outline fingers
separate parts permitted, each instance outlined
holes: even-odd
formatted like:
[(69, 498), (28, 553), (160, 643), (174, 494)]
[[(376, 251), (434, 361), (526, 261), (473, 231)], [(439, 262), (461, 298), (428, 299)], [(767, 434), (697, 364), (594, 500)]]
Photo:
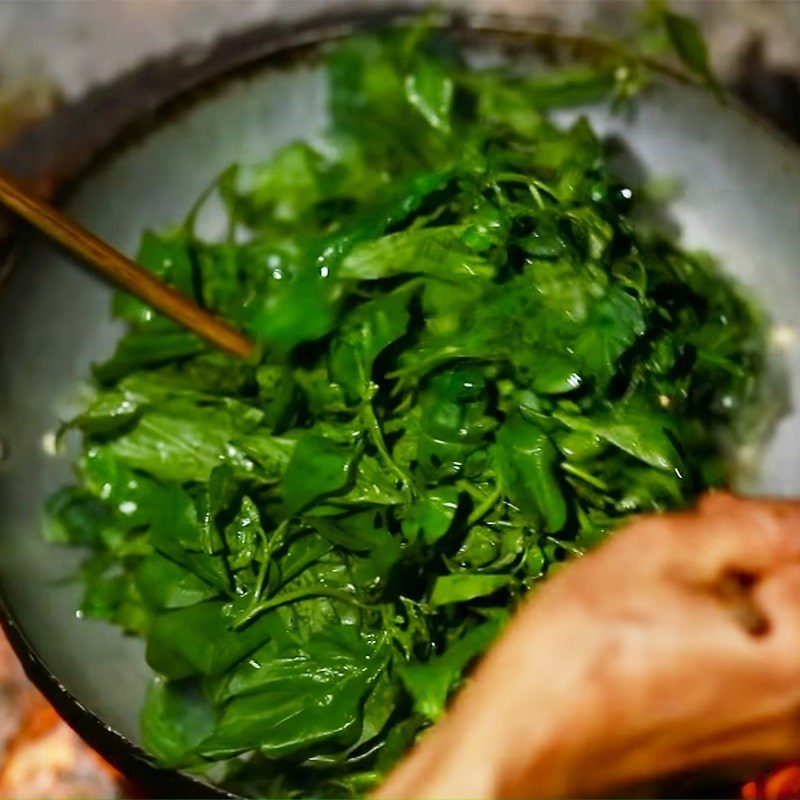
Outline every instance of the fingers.
[[(677, 577), (700, 581), (713, 581), (727, 573), (739, 573), (756, 577), (793, 562), (800, 563), (800, 501), (743, 499), (724, 493), (714, 493), (703, 498), (696, 511), (650, 519), (631, 525), (631, 535), (637, 527), (649, 529), (653, 547), (649, 557), (663, 559), (668, 571), (675, 571)], [(643, 548), (642, 554), (648, 558), (648, 550)]]
[(765, 512), (776, 519), (796, 519), (800, 509), (800, 501), (793, 499), (761, 498), (744, 498), (725, 491), (715, 490), (707, 493), (701, 497), (696, 510), (701, 516), (724, 517), (734, 514), (740, 511), (755, 510), (760, 513)]
[(705, 498), (700, 504), (697, 523), (699, 537), (695, 563), (697, 571), (711, 577), (727, 571), (738, 571), (748, 574), (761, 575), (792, 562), (800, 562), (800, 501), (747, 500), (727, 494), (716, 493)]
[(762, 611), (770, 626), (769, 635), (797, 668), (797, 684), (800, 691), (800, 564), (790, 564), (780, 569), (753, 587), (753, 599)]

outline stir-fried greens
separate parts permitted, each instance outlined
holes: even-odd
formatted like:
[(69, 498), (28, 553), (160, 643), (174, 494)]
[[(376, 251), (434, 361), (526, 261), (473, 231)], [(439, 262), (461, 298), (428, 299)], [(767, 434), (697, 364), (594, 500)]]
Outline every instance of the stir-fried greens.
[(763, 355), (761, 316), (710, 262), (634, 225), (637, 198), (610, 171), (608, 150), (584, 119), (563, 130), (547, 120), (547, 109), (607, 95), (614, 87), (609, 70), (578, 67), (523, 76), (468, 69), (450, 40), (415, 27), (345, 40), (328, 55), (332, 126), (323, 142), (292, 144), (260, 167), (229, 169), (215, 185), (228, 213), (229, 235), (209, 242), (195, 234), (195, 211), (179, 228), (143, 236), (139, 261), (255, 337), (264, 345), (256, 364), (218, 354), (127, 296), (116, 297), (114, 312), (131, 326), (111, 358), (95, 368), (96, 399), (69, 425), (84, 435), (76, 482), (50, 499), (48, 533), (53, 540), (92, 548), (83, 570), (85, 615), (106, 619), (147, 640), (147, 661), (158, 675), (142, 716), (146, 746), (161, 763), (192, 770), (232, 787), (263, 795), (350, 795), (365, 792), (440, 713), (472, 662), (492, 641), (518, 600), (569, 557), (584, 552), (633, 514), (685, 506), (702, 490), (730, 479), (726, 447), (755, 396)]

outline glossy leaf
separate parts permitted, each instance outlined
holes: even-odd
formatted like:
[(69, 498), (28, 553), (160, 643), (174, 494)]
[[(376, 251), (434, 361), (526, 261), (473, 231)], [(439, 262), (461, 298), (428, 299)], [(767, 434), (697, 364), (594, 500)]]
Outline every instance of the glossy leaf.
[(455, 573), (437, 578), (430, 595), (430, 603), (433, 607), (456, 603), (460, 603), (493, 594), (511, 583), (511, 575), (498, 575), (459, 573)]
[(212, 704), (193, 687), (158, 680), (152, 683), (149, 689), (142, 716), (142, 733), (145, 746), (161, 763), (177, 767), (193, 760), (190, 756), (202, 740), (210, 734), (214, 724), (214, 709)]
[(445, 133), (450, 131), (450, 116), (454, 92), (453, 81), (441, 61), (426, 57), (421, 57), (405, 80), (406, 95), (410, 104), (421, 114), (432, 127)]
[(683, 461), (674, 444), (669, 432), (671, 425), (669, 419), (657, 412), (634, 408), (628, 409), (623, 407), (603, 415), (592, 417), (558, 414), (558, 419), (573, 430), (591, 433), (608, 442), (649, 465), (660, 469), (674, 470), (682, 468)]
[(475, 627), (454, 642), (450, 643), (444, 653), (435, 656), (426, 663), (416, 664), (402, 671), (402, 679), (412, 696), (415, 710), (433, 722), (437, 721), (444, 711), (447, 699), (471, 661), (484, 652), (497, 636), (505, 621), (503, 615), (496, 615)]
[(497, 436), (495, 450), (503, 487), (511, 501), (528, 517), (535, 523), (541, 519), (546, 531), (555, 532), (563, 528), (567, 517), (567, 507), (562, 486), (557, 478), (558, 456), (557, 450), (543, 430), (536, 425), (518, 418), (513, 418), (500, 429)]
[(282, 488), (285, 513), (292, 514), (301, 510), (313, 500), (332, 494), (345, 488), (351, 479), (351, 469), (353, 454), (344, 448), (318, 436), (305, 435), (298, 441), (283, 477)]
[(697, 22), (690, 17), (667, 10), (663, 14), (664, 25), (670, 41), (676, 53), (685, 67), (691, 72), (703, 79), (717, 91), (721, 92), (711, 69), (707, 43)]
[[(259, 691), (231, 700), (226, 706), (212, 735), (198, 746), (198, 751), (205, 756), (217, 757), (256, 747), (263, 753), (273, 758), (288, 756), (328, 741), (341, 747), (353, 743), (359, 732), (361, 703), (385, 663), (382, 652), (347, 652), (335, 641), (318, 640), (306, 649), (271, 659), (257, 685)], [(338, 639), (347, 641), (345, 627)]]

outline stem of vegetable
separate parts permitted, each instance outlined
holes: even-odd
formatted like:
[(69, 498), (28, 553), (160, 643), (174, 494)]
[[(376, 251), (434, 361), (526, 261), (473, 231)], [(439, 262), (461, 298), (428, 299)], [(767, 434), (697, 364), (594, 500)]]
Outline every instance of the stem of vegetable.
[(416, 493), (412, 478), (394, 461), (386, 445), (381, 427), (374, 410), (372, 399), (378, 388), (367, 376), (362, 361), (357, 357), (357, 367), (364, 386), (363, 399), (361, 410), (362, 418), (372, 441), (385, 464), (395, 475), (400, 481), (409, 499), (413, 501)]
[(561, 465), (562, 469), (566, 472), (582, 480), (603, 492), (610, 492), (610, 487), (604, 481), (577, 467), (565, 461)]
[(263, 595), (265, 586), (265, 582), (272, 554), (277, 547), (283, 542), (284, 534), (288, 525), (289, 519), (284, 519), (275, 530), (271, 539), (267, 539), (266, 534), (261, 530), (262, 542), (262, 558), (256, 583), (256, 587), (252, 597), (252, 601), (247, 613), (251, 612)]
[(389, 452), (384, 440), (381, 428), (373, 409), (371, 402), (365, 402), (362, 411), (368, 432), (372, 441), (386, 465), (396, 476), (400, 480), (409, 499), (414, 500), (415, 490), (411, 477), (396, 463)]
[(499, 481), (498, 481), (493, 491), (481, 501), (479, 505), (472, 511), (467, 520), (468, 525), (473, 525), (481, 519), (496, 505), (502, 494), (502, 488)]
[(369, 608), (368, 604), (359, 601), (353, 593), (336, 589), (324, 587), (318, 587), (311, 589), (302, 589), (278, 595), (265, 601), (250, 609), (234, 621), (233, 628), (238, 630), (262, 614), (279, 606), (314, 597), (327, 597), (339, 600), (361, 608)]

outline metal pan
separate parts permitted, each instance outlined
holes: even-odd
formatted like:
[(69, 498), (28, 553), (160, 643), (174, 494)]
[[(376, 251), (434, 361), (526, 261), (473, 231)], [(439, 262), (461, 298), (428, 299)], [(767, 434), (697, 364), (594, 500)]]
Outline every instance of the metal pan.
[[(19, 239), (5, 269), (14, 266), (0, 296), (0, 438), (4, 455), (0, 464), (0, 610), (5, 630), (31, 678), (75, 729), (115, 765), (157, 796), (229, 796), (182, 773), (158, 770), (140, 748), (138, 717), (149, 677), (141, 643), (102, 623), (76, 619), (80, 587), (66, 581), (78, 564), (79, 554), (47, 546), (40, 536), (42, 502), (70, 476), (69, 454), (52, 454), (52, 432), (75, 405), (77, 389), (91, 362), (108, 355), (120, 330), (108, 318), (110, 289), (40, 240)], [(65, 209), (126, 252), (134, 252), (141, 230), (175, 222), (213, 177), (232, 161), (260, 162), (286, 142), (320, 133), (326, 123), (326, 85), (315, 55), (320, 44), (358, 27), (387, 21), (387, 9), (375, 13), (341, 12), (285, 27), (249, 30), (199, 52), (182, 53), (150, 64), (58, 114), (2, 155), (7, 167), (57, 193)], [(614, 116), (605, 107), (586, 110), (598, 131), (622, 138), (649, 175), (676, 178), (683, 192), (670, 209), (687, 245), (711, 250), (764, 303), (781, 329), (791, 395), (800, 394), (800, 348), (791, 349), (789, 330), (800, 326), (800, 151), (754, 119), (698, 90), (668, 81), (641, 101), (634, 115)], [(545, 47), (550, 57), (566, 43), (533, 35), (521, 19), (452, 19), (451, 23), (479, 57), (531, 59)], [(757, 476), (744, 490), (787, 495), (800, 495), (800, 414), (789, 410), (775, 430)], [(566, 49), (585, 48), (586, 42), (574, 42)], [(406, 10), (392, 9), (395, 20)]]

